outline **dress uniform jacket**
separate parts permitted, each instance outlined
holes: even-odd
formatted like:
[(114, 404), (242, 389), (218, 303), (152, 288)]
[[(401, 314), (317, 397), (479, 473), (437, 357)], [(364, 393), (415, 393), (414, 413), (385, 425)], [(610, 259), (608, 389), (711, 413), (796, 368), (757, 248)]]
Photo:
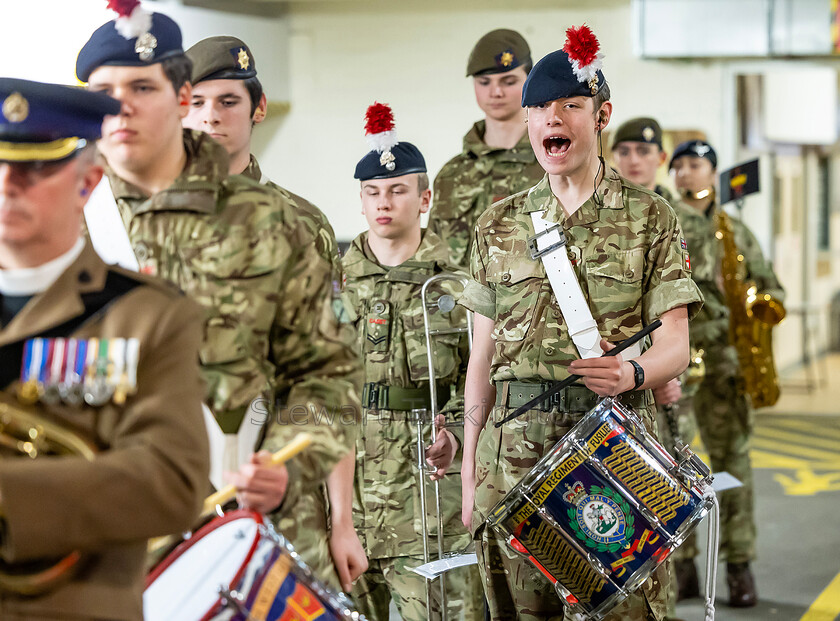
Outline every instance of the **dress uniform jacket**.
[(311, 486), (321, 482), (352, 445), (354, 425), (327, 424), (328, 414), (347, 409), (358, 412), (358, 397), (351, 376), (362, 371), (357, 355), (339, 338), (338, 323), (330, 307), (330, 266), (315, 253), (315, 245), (288, 202), (275, 191), (240, 175), (228, 176), (229, 157), (223, 147), (201, 132), (183, 131), (188, 161), (183, 172), (169, 187), (151, 196), (106, 170), (141, 271), (154, 273), (176, 284), (203, 306), (205, 317), (200, 357), (202, 372), (207, 385), (207, 402), (225, 432), (235, 432), (243, 419), (252, 424), (268, 424), (263, 448), (276, 451), (302, 430), (313, 435), (313, 445), (288, 466), (294, 471), (287, 498), (300, 493), (299, 483)]
[[(403, 393), (400, 397), (405, 403), (397, 409), (387, 401), (385, 385), (391, 389), (391, 398), (401, 389), (413, 390), (424, 396), (429, 394), (429, 371), (420, 293), (423, 283), (433, 275), (456, 271), (448, 259), (445, 245), (432, 231), (425, 231), (420, 246), (414, 256), (398, 266), (386, 267), (379, 264), (368, 245), (366, 232), (354, 240), (342, 261), (347, 277), (343, 298), (356, 329), (358, 348), (363, 352), (366, 387), (363, 402), (363, 424), (357, 440), (354, 521), (368, 557), (374, 559), (422, 554), (420, 498), (417, 467), (416, 426), (410, 415), (412, 397), (419, 402), (421, 397)], [(442, 408), (449, 420), (462, 422), (462, 400), (463, 376), (467, 360), (466, 335), (451, 334), (435, 337), (435, 371)], [(455, 465), (441, 482), (447, 549), (462, 549), (469, 539), (459, 519), (460, 497), (460, 478)], [(445, 313), (436, 304), (430, 311), (432, 329), (465, 326), (465, 315), (461, 307)], [(460, 290), (460, 285), (445, 282), (429, 290), (431, 303), (436, 303), (443, 292), (452, 294)], [(435, 505), (428, 483), (428, 523), (433, 533), (437, 533)], [(431, 425), (426, 423), (424, 430), (426, 445), (430, 445)], [(369, 387), (376, 384), (378, 393)]]
[[(0, 593), (0, 619), (99, 619), (140, 621), (147, 538), (189, 529), (198, 511), (208, 477), (208, 448), (201, 410), (203, 392), (197, 361), (200, 338), (200, 308), (174, 288), (155, 279), (106, 266), (89, 245), (47, 290), (33, 297), (0, 332), (3, 402), (25, 409), (78, 435), (97, 451), (95, 462), (79, 457), (8, 458), (0, 462), (0, 504), (3, 513), (2, 552), (5, 561), (18, 562), (61, 556), (80, 549), (88, 560), (68, 582), (42, 596), (24, 598)], [(99, 407), (37, 404), (30, 406), (17, 405), (14, 398), (19, 382), (23, 341), (40, 336), (81, 338), (139, 338), (136, 392), (120, 406), (112, 401)]]
[[(318, 577), (337, 589), (341, 589), (340, 580), (330, 552), (328, 528), (329, 505), (326, 487), (321, 485), (321, 489), (310, 490), (301, 495), (293, 507), (284, 506), (271, 517), (276, 527), (295, 546), (296, 550)], [(255, 157), (251, 155), (250, 162), (243, 175), (277, 190), (293, 205), (300, 220), (315, 240), (316, 249), (320, 257), (331, 266), (330, 280), (332, 284), (333, 305), (344, 309), (340, 297), (340, 291), (343, 280), (340, 260), (334, 232), (323, 212), (307, 200), (290, 192), (267, 179), (263, 174)], [(342, 336), (349, 347), (354, 347), (352, 330), (347, 326), (341, 326)], [(357, 392), (361, 391), (361, 374), (354, 372), (347, 378), (353, 382)]]
[(484, 141), (485, 121), (478, 121), (463, 138), (463, 152), (447, 162), (435, 178), (433, 204), (428, 225), (449, 247), (452, 262), (466, 269), (469, 263), (472, 232), (477, 218), (493, 203), (530, 187), (542, 177), (544, 172), (537, 162), (526, 133), (512, 149), (491, 148)]
[[(497, 403), (479, 437), (475, 464), (476, 488), (473, 527), (478, 536), (490, 511), (600, 398), (583, 387), (568, 391), (576, 396), (548, 413), (532, 410), (497, 429), (492, 425), (513, 409), (508, 381), (536, 383), (561, 380), (568, 376), (568, 364), (579, 357), (540, 260), (530, 259), (526, 240), (535, 233), (530, 213), (545, 210), (544, 220), (560, 224), (567, 239), (567, 248), (583, 293), (602, 336), (613, 343), (624, 340), (671, 309), (687, 305), (692, 316), (702, 297), (690, 277), (681, 243), (682, 234), (674, 211), (656, 194), (631, 183), (609, 168), (595, 194), (568, 218), (551, 190), (547, 176), (531, 189), (497, 203), (477, 220), (471, 264), (472, 276), (460, 303), (494, 321), (495, 352), (491, 364), (491, 381), (496, 383)], [(515, 576), (519, 591), (532, 593), (544, 586), (542, 598), (551, 598), (553, 590), (535, 571)], [(655, 434), (650, 390), (628, 396), (650, 432)], [(664, 614), (664, 598), (658, 594), (662, 580), (642, 587), (651, 607), (658, 608), (658, 619)]]

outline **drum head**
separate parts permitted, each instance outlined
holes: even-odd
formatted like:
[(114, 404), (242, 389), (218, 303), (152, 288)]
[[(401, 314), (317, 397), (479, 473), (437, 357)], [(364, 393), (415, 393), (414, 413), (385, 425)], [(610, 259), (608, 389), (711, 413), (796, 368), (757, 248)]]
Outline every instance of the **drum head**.
[(166, 619), (177, 619), (186, 621), (203, 619), (219, 601), (219, 587), (231, 588), (239, 580), (256, 548), (260, 538), (259, 528), (263, 518), (258, 514), (247, 511), (234, 511), (210, 522), (172, 552), (154, 571), (143, 596), (144, 618), (148, 621), (158, 621)]

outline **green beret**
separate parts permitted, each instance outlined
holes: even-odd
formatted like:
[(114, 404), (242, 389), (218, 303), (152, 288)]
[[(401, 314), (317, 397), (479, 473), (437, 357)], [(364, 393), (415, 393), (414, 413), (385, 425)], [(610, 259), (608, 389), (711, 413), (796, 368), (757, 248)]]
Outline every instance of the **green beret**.
[(497, 29), (486, 34), (477, 42), (470, 55), (467, 65), (466, 76), (472, 76), (483, 74), (495, 74), (509, 71), (519, 66), (531, 64), (530, 48), (525, 40), (518, 32), (507, 29)]
[(230, 36), (213, 36), (200, 41), (187, 50), (186, 54), (193, 63), (191, 83), (196, 84), (204, 80), (227, 79), (248, 79), (257, 75), (253, 56), (247, 45), (238, 38)]
[(662, 150), (662, 131), (660, 126), (655, 119), (646, 117), (641, 117), (628, 120), (621, 125), (615, 132), (611, 149), (615, 149), (619, 143), (628, 141), (655, 144)]

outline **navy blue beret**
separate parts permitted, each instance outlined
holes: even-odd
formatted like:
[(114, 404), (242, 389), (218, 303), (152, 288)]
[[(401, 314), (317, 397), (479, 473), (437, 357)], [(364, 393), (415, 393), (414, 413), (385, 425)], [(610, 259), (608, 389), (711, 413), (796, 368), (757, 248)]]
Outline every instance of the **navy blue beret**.
[[(359, 161), (356, 166), (354, 177), (362, 181), (372, 179), (391, 178), (413, 173), (427, 172), (425, 160), (418, 148), (409, 142), (400, 142), (389, 150), (381, 153), (373, 149)], [(389, 162), (394, 164), (393, 169), (388, 168)], [(388, 155), (393, 156), (393, 161)]]
[(58, 160), (69, 156), (88, 142), (99, 139), (104, 116), (119, 114), (121, 106), (119, 101), (101, 93), (90, 92), (81, 88), (10, 78), (0, 78), (0, 100), (2, 104), (0, 116), (0, 161), (45, 161)]
[(684, 156), (690, 156), (708, 159), (711, 163), (713, 168), (717, 169), (717, 158), (715, 150), (707, 142), (700, 140), (689, 140), (681, 143), (676, 147), (669, 163), (669, 171), (674, 162), (677, 158)]
[(529, 74), (523, 87), (521, 106), (526, 107), (542, 104), (559, 99), (579, 96), (592, 97), (607, 83), (600, 69), (596, 73), (595, 93), (588, 82), (579, 81), (573, 70), (568, 54), (562, 50), (558, 50), (547, 55), (537, 62)]
[(87, 82), (92, 72), (102, 65), (125, 66), (141, 66), (150, 65), (171, 57), (184, 54), (182, 47), (182, 36), (179, 26), (169, 17), (160, 13), (152, 13), (152, 27), (147, 33), (128, 39), (117, 31), (115, 19), (106, 23), (95, 31), (79, 53), (76, 65), (76, 74), (80, 81)]

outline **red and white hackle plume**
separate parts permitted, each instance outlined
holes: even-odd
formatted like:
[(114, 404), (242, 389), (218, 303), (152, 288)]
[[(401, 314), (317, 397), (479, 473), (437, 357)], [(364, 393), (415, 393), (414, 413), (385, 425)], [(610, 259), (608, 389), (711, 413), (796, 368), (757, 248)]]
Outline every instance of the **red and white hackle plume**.
[(152, 29), (152, 13), (144, 9), (140, 4), (139, 0), (108, 0), (107, 8), (116, 12), (118, 16), (115, 20), (115, 27), (118, 33), (126, 39), (138, 38)]
[(583, 25), (578, 28), (572, 27), (568, 28), (566, 32), (567, 38), (563, 50), (568, 54), (574, 74), (580, 82), (589, 83), (595, 78), (598, 71), (602, 69), (603, 63), (603, 55), (599, 53), (600, 45), (597, 38), (588, 26)]
[(376, 102), (368, 108), (365, 115), (365, 128), (366, 138), (371, 148), (381, 154), (380, 163), (389, 170), (395, 170), (394, 157), (390, 150), (399, 143), (394, 128), (394, 119), (392, 110), (389, 105)]

